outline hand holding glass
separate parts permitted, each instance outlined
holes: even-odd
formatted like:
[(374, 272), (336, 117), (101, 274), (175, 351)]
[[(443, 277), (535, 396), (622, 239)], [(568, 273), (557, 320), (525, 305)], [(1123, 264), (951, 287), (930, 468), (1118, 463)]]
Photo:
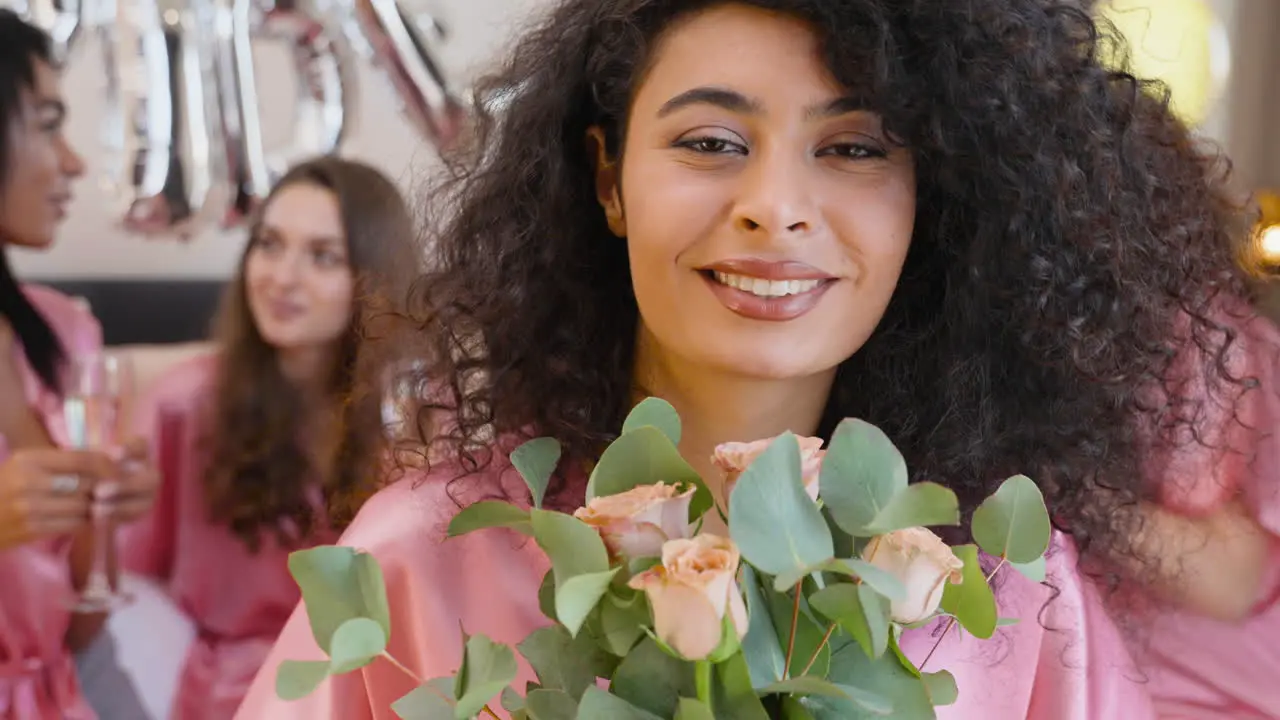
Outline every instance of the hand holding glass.
[[(122, 356), (105, 353), (95, 353), (69, 358), (64, 393), (64, 415), (70, 443), (75, 448), (97, 450), (110, 453), (118, 449), (119, 412), (122, 401), (129, 389), (132, 379), (129, 366)], [(117, 593), (111, 583), (109, 569), (111, 555), (114, 548), (114, 525), (105, 515), (105, 499), (118, 490), (118, 481), (99, 481), (95, 486), (92, 514), (93, 533), (92, 562), (84, 587), (72, 608), (74, 612), (94, 613), (107, 611), (129, 599), (127, 595)]]

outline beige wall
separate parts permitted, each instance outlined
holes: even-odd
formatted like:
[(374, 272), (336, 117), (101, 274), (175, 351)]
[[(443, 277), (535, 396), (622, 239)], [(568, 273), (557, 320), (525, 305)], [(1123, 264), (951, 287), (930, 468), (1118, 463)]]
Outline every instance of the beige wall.
[[(208, 233), (187, 244), (139, 239), (120, 232), (114, 225), (114, 208), (97, 183), (105, 158), (98, 142), (103, 77), (94, 62), (97, 46), (88, 42), (64, 79), (72, 110), (70, 135), (88, 158), (91, 173), (80, 184), (73, 212), (56, 247), (45, 254), (14, 253), (13, 262), (24, 277), (223, 277), (230, 272), (243, 240), (243, 232)], [(1231, 86), (1202, 131), (1225, 146), (1235, 159), (1242, 186), (1252, 188), (1262, 184), (1280, 185), (1280, 130), (1280, 0), (1211, 0), (1233, 36), (1233, 74)], [(359, 75), (362, 98), (358, 114), (358, 128), (344, 150), (347, 154), (376, 163), (410, 190), (415, 176), (435, 162), (433, 153), (397, 115), (393, 99), (382, 77), (365, 64)], [(436, 0), (453, 32), (453, 38), (441, 51), (446, 66), (460, 81), (504, 43), (523, 17), (550, 0), (467, 0), (463, 2)], [(260, 93), (266, 95), (291, 93), (291, 78), (280, 70), (280, 48), (264, 47), (259, 58)], [(264, 123), (268, 138), (282, 138), (287, 131), (287, 107), (279, 101), (266, 104)]]
[[(186, 244), (140, 239), (115, 228), (116, 208), (100, 183), (106, 158), (99, 141), (104, 79), (98, 61), (98, 43), (86, 37), (64, 76), (64, 91), (70, 102), (70, 136), (89, 162), (89, 173), (77, 184), (75, 205), (55, 247), (43, 253), (13, 252), (11, 257), (17, 273), (24, 278), (187, 277), (222, 278), (230, 272), (242, 246), (244, 232), (208, 232)], [(356, 131), (344, 148), (345, 154), (376, 164), (410, 191), (415, 176), (436, 161), (431, 148), (400, 118), (389, 86), (381, 75), (362, 60), (358, 78), (361, 97)], [(472, 0), (423, 4), (423, 0), (405, 0), (406, 7), (439, 7), (452, 35), (439, 54), (448, 72), (462, 82), (510, 37), (515, 25), (546, 0)], [(280, 67), (288, 62), (282, 47), (267, 44), (258, 55), (259, 95), (290, 97), (293, 81), (290, 73)], [(270, 141), (288, 136), (288, 99), (264, 102), (264, 132)]]

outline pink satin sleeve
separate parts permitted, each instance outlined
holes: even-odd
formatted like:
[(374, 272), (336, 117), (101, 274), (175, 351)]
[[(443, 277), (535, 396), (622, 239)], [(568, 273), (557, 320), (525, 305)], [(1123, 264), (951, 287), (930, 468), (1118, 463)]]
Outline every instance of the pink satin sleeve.
[(1152, 720), (1156, 717), (1145, 684), (1141, 681), (1122, 636), (1103, 606), (1094, 586), (1078, 573), (1075, 546), (1068, 537), (1055, 533), (1053, 547), (1047, 561), (1048, 586), (1034, 583), (1010, 568), (1002, 569), (995, 584), (1000, 617), (1017, 618), (1016, 624), (999, 628), (993, 638), (983, 641), (953, 629), (939, 642), (937, 625), (905, 632), (900, 643), (905, 653), (919, 666), (933, 652), (923, 671), (949, 670), (956, 679), (960, 696), (955, 704), (937, 708), (938, 720), (1097, 720), (1101, 718)]
[[(423, 681), (455, 673), (461, 658), (461, 629), (515, 647), (530, 631), (548, 623), (537, 607), (537, 591), (549, 564), (534, 544), (518, 534), (491, 530), (445, 540), (444, 529), (458, 507), (445, 488), (454, 471), (408, 476), (380, 491), (366, 503), (339, 543), (365, 550), (377, 557), (385, 577), (392, 620), (392, 631), (388, 651)], [(304, 608), (300, 605), (292, 615), (235, 717), (240, 720), (397, 720), (389, 706), (416, 686), (417, 682), (381, 658), (360, 671), (328, 679), (309, 697), (289, 703), (275, 697), (275, 672), (282, 659), (316, 660), (324, 657), (314, 641)], [(522, 690), (534, 675), (522, 661), (515, 687)]]

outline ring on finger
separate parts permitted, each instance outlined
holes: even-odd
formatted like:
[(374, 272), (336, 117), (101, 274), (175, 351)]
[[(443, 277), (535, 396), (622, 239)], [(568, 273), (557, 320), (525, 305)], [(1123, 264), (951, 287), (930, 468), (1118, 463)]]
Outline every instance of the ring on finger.
[(61, 494), (73, 494), (79, 490), (81, 485), (81, 478), (75, 475), (58, 475), (53, 477), (50, 484), (50, 488), (54, 493)]

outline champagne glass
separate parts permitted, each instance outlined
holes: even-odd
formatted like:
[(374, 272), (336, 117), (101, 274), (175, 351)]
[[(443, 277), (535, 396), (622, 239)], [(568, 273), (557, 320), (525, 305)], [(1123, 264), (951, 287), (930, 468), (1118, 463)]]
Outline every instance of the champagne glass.
[[(73, 447), (114, 453), (119, 446), (120, 407), (133, 379), (128, 362), (119, 355), (100, 352), (69, 357), (64, 392), (64, 416), (70, 442)], [(104, 516), (105, 505), (100, 500), (118, 489), (118, 481), (99, 481), (95, 486), (91, 518), (93, 537), (91, 567), (84, 587), (72, 607), (73, 612), (92, 613), (107, 611), (130, 599), (126, 594), (116, 592), (110, 580), (110, 563), (114, 553), (115, 525)]]
[(381, 418), (385, 435), (391, 441), (405, 440), (409, 430), (415, 427), (412, 423), (417, 404), (424, 396), (420, 391), (421, 373), (424, 366), (421, 361), (402, 361), (391, 365), (383, 376), (383, 392), (381, 400)]

